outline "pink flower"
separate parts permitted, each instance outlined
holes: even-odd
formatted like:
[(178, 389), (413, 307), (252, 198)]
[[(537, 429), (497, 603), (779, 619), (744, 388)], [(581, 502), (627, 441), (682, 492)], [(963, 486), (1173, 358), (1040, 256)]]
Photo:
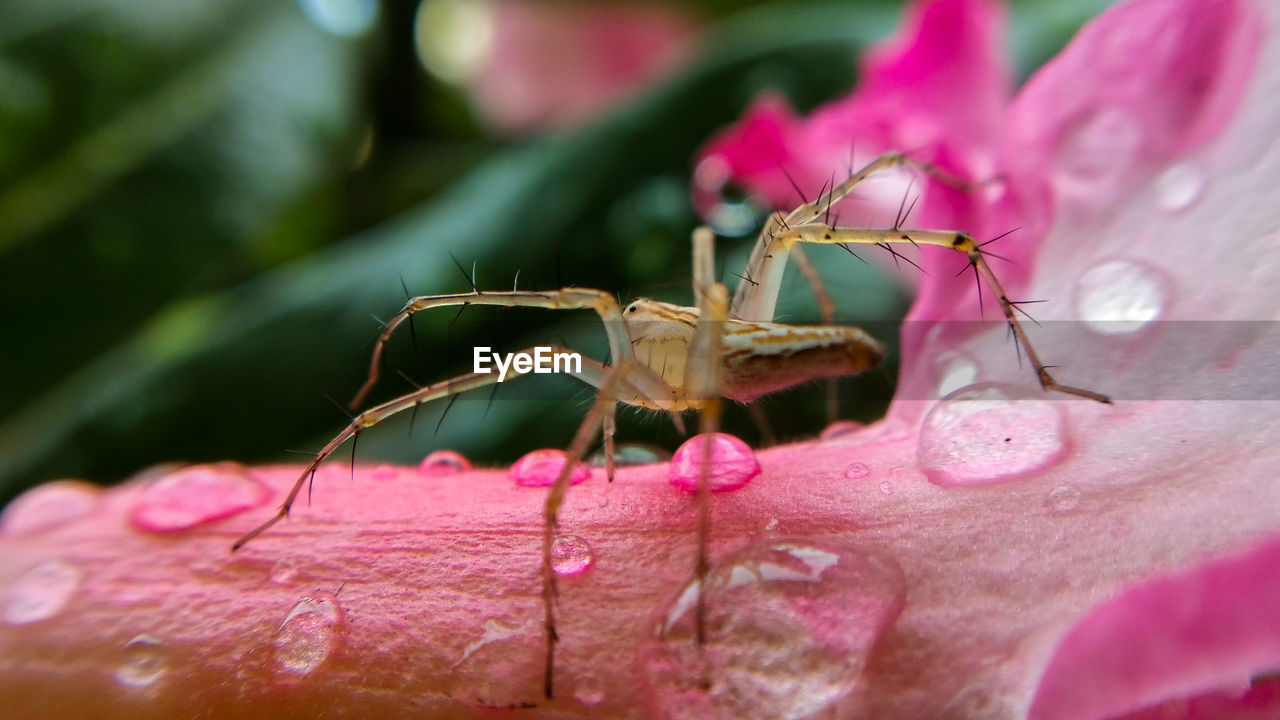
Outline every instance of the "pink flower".
[[(861, 90), (801, 120), (770, 99), (708, 148), (698, 170), (707, 182), (731, 177), (786, 205), (778, 164), (815, 189), (839, 166), (852, 138), (859, 157), (902, 146), (954, 173), (1001, 181), (967, 193), (929, 182), (911, 225), (964, 228), (985, 239), (1021, 227), (991, 249), (1018, 263), (994, 265), (1014, 299), (1043, 299), (1031, 337), (1062, 381), (1114, 394), (1115, 406), (1043, 396), (997, 326), (976, 325), (977, 289), (950, 276), (962, 263), (944, 251), (920, 253), (927, 270), (905, 335), (899, 395), (886, 421), (852, 434), (759, 452), (761, 475), (713, 500), (715, 568), (708, 583), (709, 645), (701, 656), (689, 639), (694, 504), (668, 483), (666, 465), (624, 469), (611, 486), (596, 478), (572, 489), (560, 516), (574, 570), (560, 577), (557, 700), (540, 702), (542, 644), (538, 570), (540, 490), (516, 487), (501, 470), (443, 475), (409, 469), (324, 467), (311, 504), (233, 556), (228, 545), (271, 511), (259, 489), (286, 487), (298, 469), (208, 466), (101, 492), (76, 484), (46, 485), (13, 503), (0, 527), (0, 692), (9, 716), (297, 714), (489, 716), (491, 707), (536, 702), (526, 715), (711, 715), (991, 718), (1275, 717), (1280, 695), (1266, 676), (1280, 667), (1280, 534), (1272, 300), (1280, 269), (1275, 202), (1279, 9), (1245, 0), (1139, 0), (1100, 16), (1006, 106), (1007, 82), (997, 51), (998, 11), (986, 1), (941, 0), (914, 9), (905, 36), (874, 54)], [(879, 225), (891, 219), (904, 185), (883, 206), (864, 210)], [(936, 400), (943, 389), (975, 382), (970, 401)]]

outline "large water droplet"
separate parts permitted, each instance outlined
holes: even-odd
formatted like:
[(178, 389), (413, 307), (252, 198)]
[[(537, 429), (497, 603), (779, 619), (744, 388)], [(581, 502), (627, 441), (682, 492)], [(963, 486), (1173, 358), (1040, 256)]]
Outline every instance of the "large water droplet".
[(328, 593), (320, 593), (301, 598), (289, 612), (274, 638), (274, 656), (278, 670), (286, 676), (302, 677), (308, 675), (323, 663), (337, 647), (344, 614), (335, 596)]
[(55, 616), (65, 608), (83, 581), (83, 574), (80, 569), (65, 561), (48, 561), (32, 568), (15, 580), (4, 595), (3, 621), (12, 625), (24, 625), (44, 620)]
[(100, 488), (78, 480), (62, 480), (44, 484), (31, 489), (11, 501), (0, 516), (0, 528), (6, 534), (19, 534), (61, 526), (74, 519), (86, 514), (97, 505), (100, 495)]
[(586, 571), (595, 561), (589, 544), (581, 538), (573, 535), (563, 535), (556, 538), (553, 543), (551, 553), (551, 563), (552, 569), (557, 575), (568, 576), (577, 575)]
[(150, 686), (163, 677), (168, 668), (168, 652), (166, 646), (158, 639), (150, 635), (144, 634), (135, 637), (124, 646), (124, 658), (117, 667), (114, 674), (115, 678), (120, 684), (137, 688)]
[[(528, 487), (548, 487), (554, 485), (567, 460), (567, 455), (564, 451), (556, 449), (540, 449), (528, 453), (515, 462), (509, 470), (509, 476), (518, 485)], [(591, 468), (579, 462), (570, 473), (570, 485), (577, 485), (591, 478)]]
[(856, 421), (844, 420), (837, 420), (826, 427), (819, 433), (819, 439), (823, 441), (828, 441), (852, 435), (863, 429), (866, 426)]
[(668, 480), (671, 484), (688, 492), (697, 493), (702, 471), (707, 438), (711, 438), (710, 464), (706, 473), (708, 487), (712, 493), (740, 489), (761, 472), (759, 463), (751, 449), (739, 438), (723, 433), (697, 435), (683, 443), (676, 451), (669, 466)]
[(653, 638), (642, 650), (647, 679), (661, 716), (671, 718), (803, 718), (839, 702), (856, 688), (877, 639), (896, 621), (905, 601), (905, 578), (892, 559), (826, 543), (803, 540), (769, 540), (734, 554), (712, 568), (707, 577), (705, 602), (707, 641), (701, 649), (695, 642), (694, 612), (701, 588), (695, 580), (665, 608), (657, 621)]
[(733, 187), (730, 183), (732, 170), (726, 159), (718, 155), (709, 155), (699, 162), (693, 173), (693, 186), (696, 209), (703, 220), (719, 234), (734, 237), (743, 236), (759, 226), (758, 211), (749, 195)]
[(449, 450), (437, 450), (427, 455), (418, 466), (419, 475), (433, 477), (460, 474), (471, 470), (472, 466), (466, 458), (457, 452)]
[(166, 532), (184, 530), (203, 523), (225, 518), (260, 505), (268, 499), (269, 491), (249, 475), (244, 467), (235, 462), (185, 467), (155, 481), (140, 493), (130, 513), (130, 519), (137, 528), (153, 532)]
[(1064, 133), (1057, 151), (1055, 180), (1060, 191), (1100, 202), (1113, 198), (1120, 182), (1132, 166), (1132, 160), (1142, 145), (1143, 139), (1140, 126), (1129, 113), (1119, 108), (1105, 107), (1083, 117)]
[[(622, 443), (615, 446), (614, 461), (616, 467), (649, 465), (667, 462), (671, 459), (671, 453), (656, 445), (644, 443)], [(604, 467), (606, 463), (604, 449), (602, 448), (590, 457), (589, 464), (594, 467)]]
[(1170, 212), (1176, 212), (1186, 209), (1196, 202), (1204, 192), (1206, 182), (1203, 174), (1196, 165), (1190, 162), (1185, 162), (1168, 167), (1156, 180), (1157, 200), (1161, 208)]
[(492, 618), (481, 623), (481, 636), (467, 645), (453, 666), (458, 676), (466, 680), (468, 693), (483, 703), (495, 707), (512, 706), (527, 701), (527, 688), (541, 683), (542, 665), (529, 662), (530, 657), (540, 657), (544, 648), (540, 622), (529, 619), (518, 625), (507, 625)]
[(939, 401), (926, 416), (921, 430), (918, 459), (929, 481), (941, 485), (977, 484), (1005, 480), (1043, 468), (1062, 457), (1067, 447), (1063, 417), (1056, 403), (1018, 388), (987, 384), (980, 384), (966, 388)]
[(1075, 296), (1078, 313), (1090, 329), (1103, 334), (1120, 334), (1138, 332), (1160, 316), (1167, 301), (1166, 283), (1157, 271), (1143, 264), (1129, 260), (1111, 260), (1096, 265), (1079, 277), (1075, 285)]

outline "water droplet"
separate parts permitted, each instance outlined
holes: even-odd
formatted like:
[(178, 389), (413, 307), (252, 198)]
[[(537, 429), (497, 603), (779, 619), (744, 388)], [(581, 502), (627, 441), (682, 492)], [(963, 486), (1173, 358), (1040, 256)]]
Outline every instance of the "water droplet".
[(301, 572), (301, 561), (295, 557), (289, 556), (284, 556), (276, 560), (269, 571), (269, 577), (270, 581), (278, 584), (291, 584), (297, 580)]
[(472, 469), (471, 463), (463, 456), (455, 451), (447, 450), (437, 450), (427, 455), (418, 466), (419, 474), (431, 477), (453, 475), (468, 472)]
[(372, 468), (370, 472), (370, 476), (373, 480), (384, 481), (393, 480), (397, 478), (399, 474), (398, 468), (389, 464), (379, 464)]
[[(564, 451), (556, 449), (539, 449), (524, 455), (511, 466), (508, 475), (518, 485), (526, 487), (548, 487), (554, 484), (567, 460), (567, 455)], [(591, 468), (579, 462), (574, 468), (570, 476), (570, 485), (577, 485), (591, 478)]]
[(16, 535), (61, 526), (91, 511), (98, 503), (101, 489), (85, 482), (74, 480), (60, 480), (32, 488), (11, 501), (0, 516), (0, 526), (5, 534)]
[(551, 553), (552, 570), (558, 575), (571, 576), (583, 573), (593, 564), (594, 558), (590, 547), (586, 541), (579, 537), (572, 535), (563, 535), (556, 538), (553, 543)]
[(1102, 202), (1114, 197), (1120, 183), (1132, 166), (1132, 161), (1143, 144), (1143, 136), (1140, 126), (1130, 114), (1116, 107), (1104, 107), (1084, 117), (1064, 133), (1057, 151), (1055, 180), (1060, 191)]
[(978, 373), (978, 365), (970, 358), (960, 353), (950, 352), (945, 354), (939, 359), (938, 366), (940, 370), (937, 392), (939, 397), (945, 396), (976, 381)]
[(664, 718), (750, 717), (801, 718), (812, 715), (850, 695), (857, 686), (877, 639), (896, 621), (905, 601), (905, 578), (893, 559), (813, 540), (770, 540), (741, 550), (713, 567), (707, 576), (705, 600), (707, 643), (700, 649), (694, 641), (694, 613), (701, 587), (692, 581), (660, 614), (653, 639), (641, 650), (649, 686)]
[(137, 528), (153, 532), (163, 532), (184, 530), (203, 523), (225, 518), (260, 505), (268, 499), (269, 491), (249, 475), (244, 467), (234, 462), (185, 467), (155, 481), (142, 490), (130, 513), (130, 519)]
[(544, 649), (540, 623), (530, 618), (518, 625), (507, 625), (494, 619), (487, 619), (481, 625), (482, 636), (467, 645), (459, 658), (453, 665), (457, 675), (468, 679), (468, 692), (485, 704), (495, 707), (512, 706), (528, 699), (525, 688), (540, 685), (542, 665), (528, 662), (528, 658), (540, 656)]
[(771, 532), (776, 531), (779, 526), (779, 520), (776, 518), (771, 518), (766, 524), (763, 528), (765, 532)]
[(1204, 191), (1206, 182), (1203, 173), (1192, 162), (1185, 162), (1168, 167), (1156, 180), (1156, 190), (1159, 206), (1168, 212), (1177, 212), (1188, 208), (1198, 200)]
[[(623, 443), (615, 446), (614, 461), (616, 467), (649, 465), (667, 462), (671, 459), (671, 453), (656, 445), (644, 443)], [(589, 464), (594, 467), (604, 467), (606, 463), (603, 447), (589, 458)]]
[(865, 427), (862, 423), (846, 420), (839, 420), (832, 423), (822, 430), (818, 438), (823, 441), (828, 441), (851, 435), (861, 430)]
[(1137, 332), (1159, 317), (1167, 301), (1167, 285), (1158, 271), (1139, 262), (1128, 260), (1111, 260), (1096, 265), (1078, 278), (1075, 287), (1075, 298), (1078, 312), (1090, 329), (1103, 334), (1121, 334)]
[(591, 706), (600, 704), (604, 700), (605, 690), (603, 681), (596, 675), (592, 673), (585, 673), (578, 676), (574, 681), (573, 696), (581, 704)]
[(47, 561), (30, 569), (16, 580), (8, 589), (4, 598), (3, 620), (10, 625), (24, 625), (51, 618), (63, 610), (83, 581), (83, 574), (81, 570), (66, 561)]
[(378, 0), (298, 0), (301, 8), (308, 19), (321, 29), (334, 35), (347, 38), (360, 36), (372, 27), (378, 16)]
[(921, 430), (918, 457), (921, 466), (930, 481), (940, 485), (978, 484), (1009, 479), (1046, 467), (1064, 455), (1067, 446), (1063, 420), (1057, 404), (1020, 388), (989, 384), (980, 384), (966, 388), (939, 401), (926, 416)]
[[(715, 433), (711, 436), (711, 462), (706, 474), (708, 486), (711, 492), (719, 492), (735, 490), (745, 486), (749, 481), (761, 472), (759, 463), (751, 449), (740, 439), (724, 433)], [(671, 484), (688, 492), (697, 493), (703, 466), (703, 458), (707, 434), (701, 434), (687, 440), (676, 450), (669, 467), (668, 479)]]
[(759, 210), (751, 200), (750, 195), (732, 184), (732, 169), (727, 160), (719, 155), (708, 155), (699, 162), (693, 173), (694, 202), (700, 217), (719, 234), (734, 237), (742, 236), (756, 229), (759, 223)]
[(845, 467), (844, 474), (845, 479), (856, 480), (864, 478), (870, 475), (870, 469), (866, 464), (859, 462), (854, 462)]
[(121, 684), (131, 687), (140, 688), (152, 685), (166, 673), (168, 666), (168, 652), (166, 646), (158, 639), (150, 635), (144, 634), (135, 637), (124, 646), (124, 659), (117, 667), (114, 674), (116, 680)]
[(1046, 507), (1051, 514), (1058, 515), (1070, 513), (1078, 507), (1080, 502), (1080, 492), (1069, 486), (1057, 486), (1050, 491), (1045, 502)]
[(893, 484), (888, 481), (883, 481), (879, 484), (879, 488), (882, 494), (887, 495), (891, 495), (894, 490)]
[(274, 638), (274, 654), (277, 667), (283, 675), (301, 677), (309, 674), (322, 664), (337, 647), (344, 614), (335, 596), (328, 593), (320, 593), (301, 598), (289, 612)]

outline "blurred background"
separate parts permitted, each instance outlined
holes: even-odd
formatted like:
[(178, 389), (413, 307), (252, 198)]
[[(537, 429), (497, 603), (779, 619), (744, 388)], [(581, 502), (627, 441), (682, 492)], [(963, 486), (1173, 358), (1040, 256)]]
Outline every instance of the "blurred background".
[[(364, 379), (379, 319), (391, 317), (411, 295), (467, 291), (472, 273), (480, 289), (548, 289), (569, 284), (689, 304), (690, 232), (699, 221), (689, 201), (690, 166), (699, 147), (766, 89), (783, 93), (801, 112), (848, 92), (855, 82), (857, 53), (898, 26), (897, 2), (749, 2), (742, 0), (613, 3), (536, 0), (43, 0), (6, 4), (0, 34), (0, 503), (37, 482), (64, 476), (114, 483), (158, 463), (181, 461), (302, 462), (348, 421), (342, 410)], [(432, 449), (455, 448), (480, 466), (507, 463), (535, 448), (567, 446), (593, 394), (565, 377), (537, 376), (466, 395), (440, 423), (445, 402), (361, 436), (359, 458), (415, 463)], [(471, 309), (427, 312), (391, 344), (375, 401), (469, 370), (473, 345), (513, 351), (536, 343), (561, 342), (605, 360), (603, 333), (593, 313)], [(890, 343), (909, 299), (893, 280), (839, 252), (822, 266), (844, 322), (862, 323)], [(1011, 9), (1012, 53), (1021, 78), (1049, 57), (1104, 3), (1027, 0)], [(761, 407), (780, 441), (814, 435), (826, 424), (823, 385), (766, 398)], [(745, 258), (761, 209), (730, 187), (722, 200), (719, 260), (732, 286)], [(841, 418), (874, 421), (893, 394), (893, 363), (882, 371), (840, 382)], [(664, 416), (627, 411), (619, 439), (674, 448), (680, 439)], [(811, 297), (795, 272), (785, 286), (779, 315), (794, 323), (818, 319)], [(727, 418), (727, 429), (756, 444), (759, 430), (740, 409)]]

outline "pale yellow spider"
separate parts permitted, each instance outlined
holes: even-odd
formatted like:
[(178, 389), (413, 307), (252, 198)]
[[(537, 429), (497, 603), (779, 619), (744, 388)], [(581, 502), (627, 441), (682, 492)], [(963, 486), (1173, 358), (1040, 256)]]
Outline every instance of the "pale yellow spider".
[[(889, 245), (902, 243), (942, 246), (964, 254), (996, 297), (1017, 344), (1025, 351), (1043, 388), (1106, 403), (1106, 395), (1056, 383), (1031, 346), (1011, 303), (988, 265), (979, 244), (966, 232), (901, 228), (870, 229), (835, 227), (818, 220), (860, 183), (876, 172), (909, 163), (937, 176), (941, 173), (897, 153), (886, 153), (786, 216), (772, 215), (762, 230), (732, 301), (726, 287), (714, 279), (714, 234), (704, 226), (693, 233), (693, 287), (697, 306), (687, 307), (641, 298), (622, 308), (613, 295), (602, 290), (570, 287), (551, 291), (475, 292), (414, 297), (387, 324), (375, 346), (368, 379), (355, 398), (357, 405), (378, 379), (382, 349), (397, 327), (417, 312), (438, 307), (468, 305), (535, 307), (557, 310), (592, 310), (600, 316), (608, 339), (611, 365), (583, 357), (581, 369), (570, 374), (597, 389), (597, 396), (567, 451), (568, 458), (545, 502), (542, 565), (546, 644), (544, 691), (551, 698), (556, 633), (554, 605), (556, 582), (551, 553), (558, 527), (557, 514), (570, 484), (570, 475), (601, 427), (609, 481), (613, 479), (616, 402), (667, 412), (700, 411), (700, 432), (715, 432), (719, 426), (721, 397), (741, 402), (814, 380), (854, 374), (875, 366), (883, 357), (882, 344), (859, 328), (844, 326), (795, 326), (772, 322), (787, 259), (796, 243)], [(394, 414), (499, 381), (496, 373), (471, 373), (423, 387), (363, 411), (316, 455), (296, 480), (276, 515), (240, 538), (232, 548), (236, 550), (287, 516), (308, 478), (343, 443)], [(708, 571), (709, 497), (705, 471), (711, 460), (711, 443), (704, 443), (704, 476), (699, 484), (699, 550), (695, 577), (704, 580)], [(705, 643), (704, 610), (700, 593), (695, 613), (695, 634), (698, 644)]]

